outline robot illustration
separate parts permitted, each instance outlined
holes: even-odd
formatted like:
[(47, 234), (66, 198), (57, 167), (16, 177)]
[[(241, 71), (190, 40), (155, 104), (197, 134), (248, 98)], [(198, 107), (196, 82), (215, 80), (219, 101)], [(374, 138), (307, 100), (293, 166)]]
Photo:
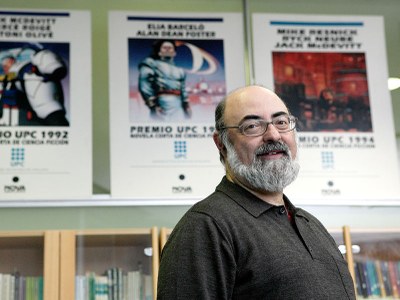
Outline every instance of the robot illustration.
[(20, 52), (25, 51), (28, 47), (29, 59), (17, 59), (19, 54), (14, 55), (10, 54), (3, 56), (1, 62), (4, 75), (0, 77), (1, 81), (0, 96), (0, 117), (1, 125), (16, 126), (69, 126), (64, 105), (64, 96), (61, 81), (67, 74), (67, 67), (60, 57), (53, 52), (37, 45), (30, 45), (25, 48), (20, 49)]
[(184, 70), (174, 64), (174, 58), (176, 55), (176, 46), (174, 41), (168, 40), (159, 40), (154, 43), (152, 53), (149, 57), (145, 58), (139, 65), (139, 90), (141, 95), (150, 111), (150, 116), (155, 119), (168, 120), (178, 120), (184, 118), (190, 118), (192, 113), (185, 86), (186, 75)]

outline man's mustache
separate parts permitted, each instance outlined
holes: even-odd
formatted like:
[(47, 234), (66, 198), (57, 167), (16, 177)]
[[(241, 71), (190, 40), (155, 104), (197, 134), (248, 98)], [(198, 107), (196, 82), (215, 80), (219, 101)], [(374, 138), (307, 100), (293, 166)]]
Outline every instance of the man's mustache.
[(290, 151), (288, 146), (284, 143), (280, 141), (276, 141), (278, 142), (272, 142), (266, 143), (262, 145), (258, 148), (257, 149), (255, 153), (257, 155), (262, 155), (267, 154), (271, 152), (283, 152), (286, 156), (287, 154), (288, 156)]

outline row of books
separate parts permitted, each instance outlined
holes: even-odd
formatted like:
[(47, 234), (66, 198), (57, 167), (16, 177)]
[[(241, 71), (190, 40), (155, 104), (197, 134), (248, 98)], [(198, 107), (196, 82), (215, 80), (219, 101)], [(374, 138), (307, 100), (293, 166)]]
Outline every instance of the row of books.
[(0, 274), (0, 300), (43, 300), (43, 277), (25, 276), (20, 276), (19, 273), (9, 274)]
[(109, 268), (105, 273), (100, 275), (93, 272), (89, 272), (84, 275), (76, 275), (76, 283), (75, 300), (149, 300), (153, 299), (152, 276), (144, 274), (141, 270), (127, 272), (119, 268)]
[(354, 262), (357, 294), (365, 298), (383, 298), (400, 299), (400, 261), (365, 260), (358, 260)]

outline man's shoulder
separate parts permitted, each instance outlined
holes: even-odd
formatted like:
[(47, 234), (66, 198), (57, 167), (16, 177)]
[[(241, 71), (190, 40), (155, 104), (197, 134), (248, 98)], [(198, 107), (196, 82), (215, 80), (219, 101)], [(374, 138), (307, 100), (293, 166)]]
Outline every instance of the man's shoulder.
[(156, 64), (156, 62), (154, 58), (150, 57), (146, 57), (146, 58), (142, 60), (139, 64), (139, 67), (147, 66), (150, 67), (154, 67)]
[(212, 216), (216, 215), (220, 216), (224, 214), (228, 210), (232, 209), (232, 206), (234, 202), (228, 195), (218, 190), (209, 195), (209, 196), (193, 205), (189, 211), (196, 213), (200, 213)]

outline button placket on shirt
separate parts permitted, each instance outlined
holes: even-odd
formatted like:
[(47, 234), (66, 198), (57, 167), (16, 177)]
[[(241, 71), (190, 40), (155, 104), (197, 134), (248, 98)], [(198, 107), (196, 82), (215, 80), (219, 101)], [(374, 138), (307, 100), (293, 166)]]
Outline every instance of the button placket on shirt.
[(282, 215), (286, 214), (286, 210), (283, 206), (279, 208), (279, 214)]
[(304, 227), (308, 227), (308, 220), (301, 217), (297, 217), (295, 218), (295, 222), (298, 232), (299, 236), (303, 242), (311, 257), (314, 259), (316, 258), (315, 255), (314, 251), (310, 244), (312, 244), (303, 236), (302, 232), (305, 232)]

